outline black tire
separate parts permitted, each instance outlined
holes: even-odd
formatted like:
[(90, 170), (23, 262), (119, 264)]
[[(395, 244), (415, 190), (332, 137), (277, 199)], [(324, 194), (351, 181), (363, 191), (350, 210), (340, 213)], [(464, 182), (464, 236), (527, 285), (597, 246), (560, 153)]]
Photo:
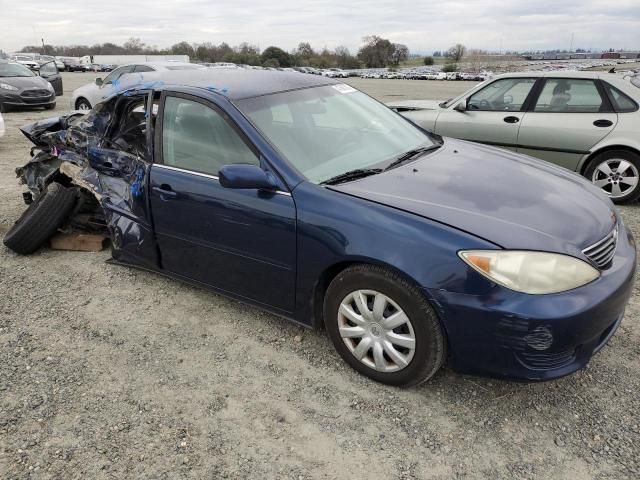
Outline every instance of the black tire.
[(9, 110), (9, 106), (8, 106), (0, 101), (0, 113), (7, 113)]
[(86, 98), (80, 97), (82, 98), (77, 99), (75, 106), (76, 111), (77, 110), (83, 110), (82, 106), (85, 105), (87, 110), (90, 110), (92, 107), (88, 100), (84, 99)]
[[(640, 172), (640, 155), (631, 151), (630, 150), (611, 150), (603, 152), (595, 156), (589, 163), (583, 175), (590, 181), (594, 183), (594, 173), (599, 166), (607, 162), (615, 168), (616, 160), (626, 160), (635, 168), (635, 172), (630, 167), (623, 173), (623, 177), (631, 175), (638, 175)], [(615, 197), (611, 195), (612, 184), (609, 184), (600, 190), (609, 195), (612, 201), (617, 204), (628, 203), (637, 200), (640, 196), (640, 177), (634, 187), (623, 191), (623, 195)], [(601, 179), (606, 179), (606, 175), (600, 171), (597, 176)], [(627, 187), (627, 184), (621, 182), (617, 184), (622, 188)]]
[(57, 183), (51, 183), (43, 193), (34, 201), (28, 207), (9, 230), (3, 239), (3, 243), (14, 252), (27, 255), (34, 252), (54, 234), (59, 226), (64, 222), (76, 203), (77, 199), (77, 194), (74, 188), (67, 188)]
[(55, 109), (56, 105), (56, 103), (51, 104), (47, 105), (45, 107), (46, 110), (51, 110)]
[[(436, 373), (446, 359), (446, 342), (443, 330), (435, 312), (418, 288), (393, 271), (371, 265), (355, 265), (340, 272), (330, 284), (325, 296), (323, 313), (325, 327), (338, 353), (355, 370), (378, 382), (401, 387), (410, 387), (426, 381)], [(341, 303), (348, 295), (357, 290), (373, 290), (381, 293), (393, 300), (409, 317), (415, 338), (415, 351), (407, 366), (395, 372), (381, 372), (363, 363), (352, 354), (339, 332), (338, 313)]]

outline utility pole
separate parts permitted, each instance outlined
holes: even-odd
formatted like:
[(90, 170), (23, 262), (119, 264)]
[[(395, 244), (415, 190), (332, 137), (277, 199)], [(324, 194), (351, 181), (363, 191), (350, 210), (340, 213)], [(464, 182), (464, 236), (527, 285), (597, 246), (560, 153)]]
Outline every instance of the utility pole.
[(571, 38), (569, 53), (570, 51), (570, 54), (573, 50), (574, 37), (574, 33), (572, 31)]
[(43, 50), (43, 55), (46, 55), (45, 45), (44, 40), (42, 37), (41, 39)]

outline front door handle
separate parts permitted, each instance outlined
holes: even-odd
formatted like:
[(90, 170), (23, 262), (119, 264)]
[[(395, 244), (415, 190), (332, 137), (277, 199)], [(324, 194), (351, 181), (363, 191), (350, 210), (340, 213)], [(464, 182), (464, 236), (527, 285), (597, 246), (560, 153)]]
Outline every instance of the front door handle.
[(508, 116), (503, 118), (504, 122), (509, 123), (515, 123), (519, 122), (519, 118), (515, 116)]
[(159, 186), (160, 187), (156, 186), (152, 187), (152, 190), (160, 194), (161, 199), (166, 200), (177, 197), (177, 193), (172, 190), (170, 185), (166, 184), (163, 184)]
[(605, 119), (600, 119), (593, 122), (593, 125), (597, 127), (608, 127), (614, 124), (613, 123), (613, 122), (609, 120)]

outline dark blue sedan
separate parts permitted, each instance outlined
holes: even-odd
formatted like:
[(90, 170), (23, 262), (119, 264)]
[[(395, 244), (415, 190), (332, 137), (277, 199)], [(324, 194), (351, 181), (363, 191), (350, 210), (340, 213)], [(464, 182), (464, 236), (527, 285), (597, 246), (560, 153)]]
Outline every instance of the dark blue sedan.
[[(154, 271), (232, 296), (309, 327), (325, 327), (339, 355), (356, 370), (383, 383), (406, 386), (428, 380), (446, 360), (459, 372), (535, 380), (552, 379), (579, 370), (609, 340), (621, 322), (632, 289), (636, 259), (634, 240), (609, 200), (591, 184), (569, 171), (512, 152), (432, 135), (356, 89), (327, 78), (296, 73), (237, 70), (201, 70), (132, 78), (113, 87), (113, 93), (86, 115), (72, 115), (29, 125), (22, 130), (38, 147), (35, 157), (18, 172), (29, 188), (27, 211), (5, 237), (5, 244), (21, 253), (30, 253), (60, 225), (87, 210), (107, 228), (112, 240), (114, 261)], [(37, 241), (23, 232), (41, 225)]]

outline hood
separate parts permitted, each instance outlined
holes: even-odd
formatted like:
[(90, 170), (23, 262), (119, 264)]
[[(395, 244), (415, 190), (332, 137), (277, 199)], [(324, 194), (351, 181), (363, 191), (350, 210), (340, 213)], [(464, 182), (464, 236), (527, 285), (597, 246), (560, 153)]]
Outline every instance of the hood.
[(390, 102), (386, 103), (387, 106), (397, 111), (424, 110), (438, 110), (442, 108), (438, 105), (446, 100), (400, 100), (398, 101)]
[(22, 90), (29, 89), (46, 89), (49, 82), (39, 76), (32, 77), (0, 77), (0, 82), (8, 84), (18, 88)]
[(458, 228), (505, 248), (550, 251), (580, 256), (583, 249), (599, 241), (611, 231), (616, 220), (613, 204), (596, 188), (581, 177), (569, 171), (532, 158), (492, 147), (446, 138), (441, 148), (399, 168), (348, 183), (331, 186), (334, 190), (396, 208)]

